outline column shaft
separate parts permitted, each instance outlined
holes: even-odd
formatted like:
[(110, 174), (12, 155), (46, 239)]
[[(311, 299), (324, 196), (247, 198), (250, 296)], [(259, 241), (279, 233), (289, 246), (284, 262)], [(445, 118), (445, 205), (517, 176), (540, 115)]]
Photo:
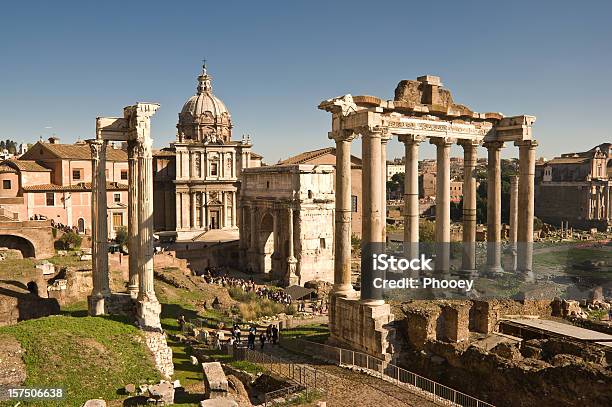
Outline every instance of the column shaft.
[(419, 201), (418, 178), (418, 146), (422, 139), (416, 136), (410, 135), (400, 136), (400, 141), (404, 143), (405, 151), (404, 201), (404, 234), (403, 238), (404, 242), (404, 253), (407, 258), (416, 258), (419, 254), (418, 246), (419, 238)]
[(519, 147), (519, 189), (518, 212), (518, 229), (517, 233), (518, 251), (518, 270), (529, 274), (532, 270), (533, 228), (534, 208), (534, 188), (535, 166), (535, 149), (538, 145), (535, 140), (526, 140), (514, 143)]
[(138, 162), (139, 160), (139, 189), (140, 193), (139, 200), (138, 216), (140, 229), (139, 232), (140, 242), (139, 255), (140, 259), (139, 290), (138, 301), (144, 301), (157, 302), (154, 290), (153, 259), (154, 252), (153, 241), (153, 193), (152, 170), (152, 163), (151, 140), (140, 143)]
[(450, 139), (442, 138), (431, 139), (431, 143), (437, 145), (436, 155), (437, 159), (436, 188), (436, 206), (435, 211), (436, 215), (435, 236), (437, 246), (435, 268), (439, 272), (446, 273), (449, 271), (450, 251), (450, 149), (452, 142)]
[(128, 176), (129, 180), (128, 191), (128, 240), (129, 262), (129, 272), (128, 291), (132, 297), (137, 297), (139, 288), (138, 269), (139, 271), (138, 262), (139, 256), (138, 252), (139, 248), (139, 239), (138, 234), (139, 230), (138, 213), (138, 205), (139, 201), (138, 188), (138, 170), (137, 145), (135, 141), (128, 141)]
[(500, 151), (503, 146), (503, 142), (488, 142), (484, 144), (488, 151), (487, 174), (487, 271), (497, 272), (501, 271), (501, 170)]
[(291, 285), (300, 284), (299, 279), (297, 275), (297, 260), (295, 256), (294, 249), (294, 245), (295, 241), (294, 237), (293, 216), (293, 208), (289, 207), (287, 210), (288, 234), (288, 251), (287, 266), (288, 268), (286, 278), (286, 284)]
[(476, 270), (476, 226), (477, 222), (476, 215), (476, 179), (477, 149), (478, 143), (470, 140), (467, 140), (461, 143), (464, 151), (463, 188), (463, 233), (462, 238), (463, 242), (462, 261), (462, 270), (471, 272)]
[(381, 188), (382, 190), (380, 195), (381, 201), (380, 205), (381, 221), (381, 242), (384, 243), (386, 242), (386, 231), (387, 209), (387, 198), (386, 194), (387, 190), (386, 186), (387, 178), (387, 145), (389, 138), (385, 137), (381, 137), (381, 169), (380, 173), (381, 177)]
[(381, 220), (381, 209), (382, 177), (380, 173), (382, 170), (381, 155), (381, 132), (366, 130), (362, 135), (362, 152), (363, 156), (362, 179), (363, 200), (362, 229), (361, 296), (361, 300), (367, 303), (376, 304), (384, 303), (382, 289), (374, 287), (373, 282), (375, 278), (371, 263), (372, 255), (381, 251), (383, 226)]
[(336, 137), (335, 201), (334, 272), (334, 287), (333, 289), (335, 293), (349, 293), (353, 291), (353, 287), (351, 281), (351, 217), (352, 213), (351, 174), (351, 142), (354, 136), (349, 133)]

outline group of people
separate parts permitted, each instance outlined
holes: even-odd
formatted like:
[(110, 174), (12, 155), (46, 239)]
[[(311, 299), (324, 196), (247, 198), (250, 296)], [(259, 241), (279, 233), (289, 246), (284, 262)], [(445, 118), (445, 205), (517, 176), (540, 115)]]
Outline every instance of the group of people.
[[(274, 325), (270, 324), (266, 329), (266, 331), (261, 331), (259, 334), (260, 349), (263, 350), (266, 342), (271, 342), (275, 345), (277, 344), (279, 337), (279, 333), (278, 328)], [(228, 340), (228, 346), (235, 346), (241, 344), (242, 332), (239, 324), (234, 324), (231, 330), (231, 336)], [(257, 336), (257, 329), (254, 325), (250, 325), (248, 330), (247, 339), (247, 349), (254, 349)], [(220, 342), (214, 344), (220, 348)]]
[(292, 305), (292, 299), (291, 295), (290, 295), (285, 292), (281, 290), (272, 290), (267, 287), (263, 286), (256, 289), (255, 293), (256, 293), (258, 297), (262, 298), (266, 298), (272, 301), (280, 303), (286, 305)]
[(253, 279), (246, 280), (241, 278), (231, 277), (224, 274), (219, 270), (215, 268), (207, 267), (202, 277), (206, 282), (208, 284), (215, 284), (221, 286), (225, 288), (229, 287), (230, 288), (234, 287), (241, 288), (245, 292), (251, 292), (256, 290), (256, 285)]

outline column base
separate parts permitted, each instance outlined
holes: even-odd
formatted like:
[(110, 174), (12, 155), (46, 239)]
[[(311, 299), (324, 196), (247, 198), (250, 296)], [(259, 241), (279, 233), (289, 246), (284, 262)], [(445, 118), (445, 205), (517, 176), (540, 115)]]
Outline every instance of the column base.
[(352, 298), (357, 296), (358, 292), (353, 288), (352, 284), (334, 284), (331, 294), (334, 295), (347, 298)]
[(297, 259), (292, 256), (287, 259), (287, 272), (286, 279), (289, 286), (294, 285), (299, 285), (299, 276), (296, 274), (297, 270)]
[(128, 285), (128, 292), (130, 296), (134, 299), (138, 298), (139, 288), (137, 285), (133, 286), (132, 285)]
[(502, 274), (504, 273), (504, 269), (500, 266), (502, 265), (486, 265), (485, 270), (486, 273), (491, 274)]
[(88, 296), (88, 314), (91, 316), (99, 316), (107, 314), (106, 309), (106, 304), (110, 297), (110, 295), (97, 294)]
[(361, 299), (360, 302), (362, 305), (371, 306), (378, 306), (385, 305), (385, 300), (381, 299)]
[(149, 330), (162, 330), (161, 325), (160, 317), (161, 311), (161, 305), (157, 299), (142, 299), (137, 301), (137, 311), (136, 315), (138, 324), (142, 329)]

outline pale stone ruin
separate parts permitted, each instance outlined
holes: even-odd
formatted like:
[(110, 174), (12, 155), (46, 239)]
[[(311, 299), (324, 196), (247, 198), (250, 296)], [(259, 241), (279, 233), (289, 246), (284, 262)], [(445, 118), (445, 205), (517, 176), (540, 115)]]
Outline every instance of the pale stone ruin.
[[(109, 118), (97, 117), (96, 122), (96, 138), (88, 141), (92, 154), (92, 183), (93, 289), (88, 301), (90, 315), (98, 315), (124, 313), (128, 309), (134, 314), (140, 327), (147, 332), (147, 344), (154, 354), (157, 367), (164, 375), (169, 376), (173, 374), (172, 351), (167, 345), (160, 321), (161, 306), (155, 295), (153, 265), (153, 201), (152, 140), (150, 136), (150, 119), (160, 106), (154, 103), (138, 103), (124, 108), (124, 118)], [(129, 278), (128, 293), (111, 293), (109, 283), (107, 226), (106, 161), (106, 149), (109, 141), (127, 142), (129, 171), (128, 218)]]
[(241, 216), (242, 221), (240, 229), (240, 248), (241, 262), (244, 268), (252, 267), (255, 272), (268, 274), (273, 278), (281, 281), (286, 285), (303, 285), (310, 280), (333, 281), (333, 202), (334, 198), (333, 167), (329, 165), (278, 165), (244, 169), (242, 173), (242, 188), (240, 192)]
[(386, 240), (385, 221), (386, 214), (385, 181), (386, 144), (395, 135), (405, 146), (404, 244), (407, 257), (418, 257), (419, 224), (418, 179), (418, 145), (427, 140), (437, 148), (436, 221), (436, 273), (447, 276), (449, 272), (450, 212), (450, 148), (455, 143), (461, 145), (464, 151), (463, 261), (462, 268), (467, 274), (476, 270), (476, 187), (475, 170), (478, 146), (483, 145), (488, 151), (488, 169), (487, 270), (493, 273), (501, 269), (501, 181), (500, 152), (506, 142), (513, 142), (519, 149), (518, 203), (515, 207), (517, 251), (517, 271), (529, 275), (532, 267), (535, 153), (537, 142), (533, 140), (531, 130), (536, 117), (525, 115), (506, 117), (499, 113), (477, 113), (462, 105), (454, 103), (450, 91), (443, 88), (439, 77), (427, 75), (413, 80), (402, 80), (396, 88), (394, 100), (385, 100), (372, 96), (353, 96), (349, 94), (320, 102), (319, 108), (332, 113), (332, 129), (328, 136), (335, 141), (337, 154), (336, 184), (334, 292), (330, 305), (330, 328), (332, 340), (380, 357), (388, 357), (392, 330), (384, 326), (393, 320), (389, 305), (382, 300), (382, 290), (372, 288), (372, 275), (361, 269), (361, 295), (354, 292), (351, 282), (351, 173), (350, 153), (351, 142), (360, 135), (362, 139), (363, 168), (362, 172), (363, 204), (362, 260), (376, 243), (381, 247)]

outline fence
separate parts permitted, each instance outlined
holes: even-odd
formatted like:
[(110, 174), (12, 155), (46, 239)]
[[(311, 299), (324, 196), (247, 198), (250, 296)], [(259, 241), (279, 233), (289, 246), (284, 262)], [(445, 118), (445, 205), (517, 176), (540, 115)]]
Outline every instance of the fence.
[(295, 363), (264, 353), (254, 350), (243, 348), (243, 359), (259, 365), (270, 372), (289, 380), (293, 385), (274, 391), (266, 393), (265, 398), (265, 405), (267, 405), (280, 397), (285, 397), (298, 391), (303, 390), (308, 397), (309, 392), (318, 392), (322, 394), (326, 393), (329, 385), (329, 375), (315, 368), (308, 366)]
[(421, 392), (435, 401), (450, 405), (457, 405), (465, 407), (494, 407), (493, 405), (441, 384), (382, 360), (363, 353), (331, 346), (319, 343), (302, 340), (297, 341), (303, 346), (303, 353), (314, 355), (337, 365), (363, 368), (369, 373), (395, 385), (414, 391)]

